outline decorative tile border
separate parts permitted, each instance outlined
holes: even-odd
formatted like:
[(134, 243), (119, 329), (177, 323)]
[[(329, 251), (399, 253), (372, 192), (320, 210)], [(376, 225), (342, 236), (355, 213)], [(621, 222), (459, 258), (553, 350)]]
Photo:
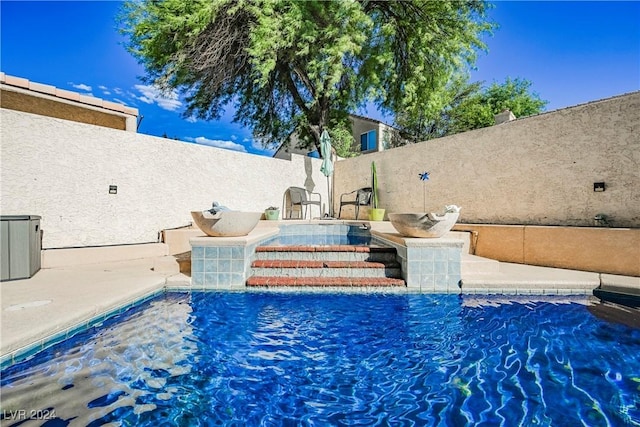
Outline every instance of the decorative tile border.
[(470, 287), (464, 286), (462, 294), (466, 295), (516, 295), (536, 297), (551, 296), (593, 296), (593, 289), (573, 288), (551, 287), (515, 287), (512, 285), (506, 285), (504, 286), (499, 286), (483, 287), (479, 286)]
[(38, 353), (50, 347), (74, 336), (91, 328), (99, 325), (112, 317), (123, 313), (130, 309), (154, 298), (166, 292), (167, 291), (163, 288), (151, 292), (143, 296), (132, 299), (122, 305), (115, 308), (96, 315), (87, 320), (41, 339), (31, 344), (10, 352), (0, 357), (0, 370), (3, 370), (17, 363), (23, 362), (34, 356)]

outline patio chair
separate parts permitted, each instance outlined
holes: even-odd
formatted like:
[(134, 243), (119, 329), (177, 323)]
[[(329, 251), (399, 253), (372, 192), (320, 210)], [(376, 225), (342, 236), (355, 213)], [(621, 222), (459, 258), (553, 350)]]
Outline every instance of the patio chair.
[[(317, 205), (319, 210), (319, 216), (322, 217), (321, 206), (321, 197), (320, 193), (310, 192), (303, 188), (299, 187), (289, 187), (285, 193), (283, 205), (286, 203), (287, 208), (286, 210), (288, 218), (291, 219), (294, 206), (300, 206), (301, 216), (302, 214), (302, 209), (304, 206), (304, 214), (303, 218), (306, 218), (307, 214), (307, 210), (309, 210), (309, 206)], [(314, 195), (318, 195), (318, 200), (313, 200)]]
[[(348, 193), (343, 193), (340, 197), (340, 204), (338, 218), (342, 217), (341, 216), (341, 210), (344, 205), (355, 205), (355, 216), (357, 220), (358, 218), (360, 205), (361, 206), (369, 205), (371, 200), (372, 192), (372, 187), (365, 187)], [(355, 193), (355, 200), (349, 200), (349, 196), (353, 195)]]

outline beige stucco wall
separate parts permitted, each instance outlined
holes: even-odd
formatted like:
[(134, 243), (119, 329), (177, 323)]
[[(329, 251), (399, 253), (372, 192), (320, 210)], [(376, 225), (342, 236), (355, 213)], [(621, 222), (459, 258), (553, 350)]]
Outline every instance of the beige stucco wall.
[[(301, 186), (322, 194), (324, 204), (327, 200), (327, 181), (320, 171), (321, 160), (295, 155), (290, 161), (203, 146), (5, 109), (0, 109), (0, 211), (2, 215), (25, 214), (42, 216), (41, 227), (44, 231), (43, 248), (73, 247), (155, 242), (161, 230), (186, 225), (191, 222), (190, 211), (209, 208), (214, 200), (235, 210), (262, 211), (270, 205), (281, 206), (284, 192), (290, 186)], [(117, 185), (118, 194), (109, 194), (109, 185)]]
[(587, 227), (535, 226), (457, 224), (454, 230), (472, 232), (470, 252), (476, 255), (506, 262), (570, 269), (633, 276), (640, 276), (640, 229), (631, 229)]
[[(387, 212), (442, 211), (446, 204), (455, 204), (462, 207), (460, 222), (473, 223), (593, 226), (595, 214), (606, 214), (614, 227), (640, 227), (640, 91), (626, 95), (547, 113), (465, 133), (339, 161), (335, 168), (335, 201), (339, 200), (339, 195), (370, 184), (370, 164), (376, 162), (380, 192), (380, 204)], [(593, 183), (606, 182), (606, 192), (593, 192)], [(418, 174), (429, 170), (431, 178), (426, 183), (419, 180)], [(422, 197), (426, 187), (426, 203)], [(347, 215), (353, 211), (346, 208)]]

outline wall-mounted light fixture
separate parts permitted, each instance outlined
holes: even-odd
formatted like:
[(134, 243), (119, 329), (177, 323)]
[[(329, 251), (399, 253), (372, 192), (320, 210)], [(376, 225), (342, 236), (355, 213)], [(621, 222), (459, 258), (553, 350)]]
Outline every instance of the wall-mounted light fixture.
[(593, 187), (593, 191), (596, 192), (604, 192), (605, 190), (605, 182), (594, 182)]
[(110, 185), (109, 188), (109, 194), (117, 194), (117, 186), (115, 185)]

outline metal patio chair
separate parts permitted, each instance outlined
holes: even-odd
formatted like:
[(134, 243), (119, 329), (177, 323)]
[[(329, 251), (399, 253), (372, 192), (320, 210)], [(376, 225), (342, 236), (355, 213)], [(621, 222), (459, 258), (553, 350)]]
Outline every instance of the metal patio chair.
[[(322, 215), (322, 202), (320, 193), (310, 192), (303, 188), (299, 187), (289, 187), (285, 193), (283, 204), (287, 206), (286, 212), (289, 219), (292, 219), (293, 208), (298, 205), (302, 216), (302, 210), (304, 207), (304, 216), (301, 218), (306, 218), (309, 207), (314, 205), (318, 206), (320, 218)], [(318, 201), (313, 199), (314, 195), (318, 197)]]
[[(340, 199), (340, 204), (338, 218), (342, 217), (341, 216), (341, 210), (344, 205), (355, 205), (355, 218), (358, 219), (360, 205), (361, 206), (369, 205), (371, 201), (372, 191), (372, 187), (365, 187), (348, 193), (341, 194)], [(351, 195), (355, 194), (355, 200), (344, 199), (348, 196), (351, 196)]]

